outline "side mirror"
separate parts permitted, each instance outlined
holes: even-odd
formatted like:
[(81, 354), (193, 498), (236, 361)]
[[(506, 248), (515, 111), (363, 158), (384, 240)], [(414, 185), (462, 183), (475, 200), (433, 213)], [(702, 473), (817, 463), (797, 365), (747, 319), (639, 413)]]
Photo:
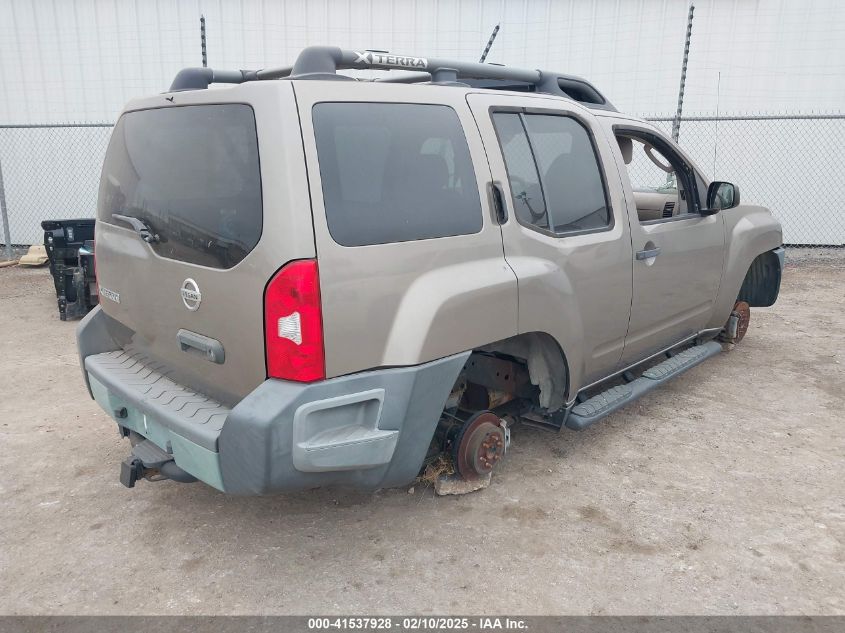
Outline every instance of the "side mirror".
[(735, 185), (731, 183), (723, 181), (714, 181), (709, 185), (707, 193), (707, 208), (701, 211), (702, 215), (711, 215), (723, 210), (734, 208), (740, 204), (740, 195), (739, 188)]

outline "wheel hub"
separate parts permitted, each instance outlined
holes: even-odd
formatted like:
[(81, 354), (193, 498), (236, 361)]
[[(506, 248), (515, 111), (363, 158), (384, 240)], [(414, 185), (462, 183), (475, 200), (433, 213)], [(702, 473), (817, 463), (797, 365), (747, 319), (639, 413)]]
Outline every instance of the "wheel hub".
[(484, 411), (476, 414), (467, 421), (456, 439), (455, 463), (457, 472), (465, 479), (472, 479), (489, 474), (497, 464), (504, 456), (506, 449), (506, 436), (500, 420), (496, 415), (488, 411)]

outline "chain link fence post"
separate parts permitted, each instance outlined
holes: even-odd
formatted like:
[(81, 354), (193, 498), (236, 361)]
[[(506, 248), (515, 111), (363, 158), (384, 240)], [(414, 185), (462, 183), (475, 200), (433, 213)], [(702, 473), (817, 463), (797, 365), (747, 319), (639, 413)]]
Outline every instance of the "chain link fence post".
[(3, 233), (6, 257), (7, 260), (11, 260), (13, 257), (10, 228), (6, 200), (2, 166), (2, 161), (0, 161), (0, 214), (2, 217)]

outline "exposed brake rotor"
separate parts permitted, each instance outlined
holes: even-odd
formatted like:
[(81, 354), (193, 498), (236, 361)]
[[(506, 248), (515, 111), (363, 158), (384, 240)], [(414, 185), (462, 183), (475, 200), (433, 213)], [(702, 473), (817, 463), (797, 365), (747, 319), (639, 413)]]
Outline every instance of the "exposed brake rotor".
[(506, 449), (506, 432), (499, 417), (490, 411), (481, 411), (470, 417), (461, 428), (453, 443), (453, 456), (456, 470), (459, 475), (465, 479), (474, 479), (489, 474), (500, 460), (504, 457)]
[(732, 312), (732, 317), (736, 316), (737, 320), (736, 331), (733, 342), (738, 343), (743, 339), (749, 327), (751, 315), (749, 303), (743, 301), (737, 301)]

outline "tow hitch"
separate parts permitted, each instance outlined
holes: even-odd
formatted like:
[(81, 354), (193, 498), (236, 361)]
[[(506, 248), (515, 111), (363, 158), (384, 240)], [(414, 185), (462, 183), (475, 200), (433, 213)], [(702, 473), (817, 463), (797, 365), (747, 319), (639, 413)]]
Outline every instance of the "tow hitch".
[(130, 456), (121, 463), (120, 476), (120, 482), (129, 489), (135, 486), (136, 481), (144, 476), (144, 466), (140, 459)]
[(165, 452), (149, 440), (144, 440), (133, 446), (131, 455), (121, 463), (120, 482), (128, 488), (132, 488), (139, 479), (145, 479), (149, 481), (160, 481), (168, 479), (183, 483), (191, 483), (198, 480), (176, 464), (172, 454)]

